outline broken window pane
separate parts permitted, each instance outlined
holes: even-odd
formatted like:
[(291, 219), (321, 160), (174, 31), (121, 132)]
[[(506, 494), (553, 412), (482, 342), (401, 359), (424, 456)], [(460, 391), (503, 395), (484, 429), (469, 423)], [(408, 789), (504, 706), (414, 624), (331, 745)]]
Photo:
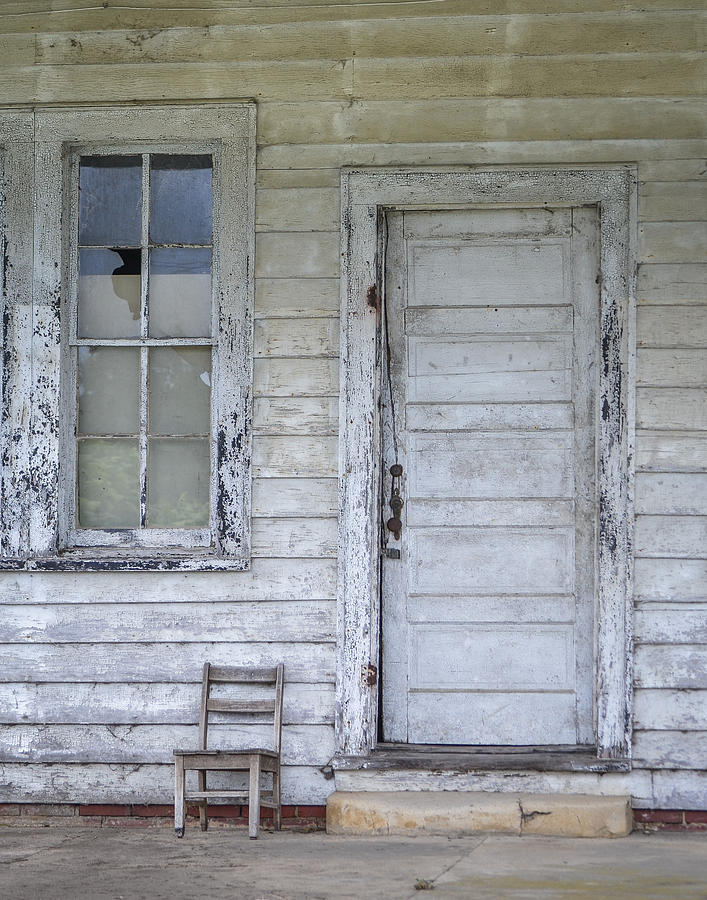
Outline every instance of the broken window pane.
[(78, 525), (83, 528), (136, 528), (139, 524), (139, 456), (137, 440), (119, 439), (82, 439), (78, 444)]
[(150, 251), (149, 303), (150, 307), (149, 329), (151, 337), (205, 337), (211, 335), (211, 250), (198, 248), (161, 248)]
[(92, 246), (139, 245), (141, 240), (142, 161), (140, 156), (87, 156), (81, 158), (80, 173), (79, 244)]
[(78, 310), (78, 337), (108, 338), (121, 337), (136, 337), (140, 335), (141, 305), (141, 251), (137, 249), (81, 249), (79, 253)]
[(212, 240), (212, 161), (209, 155), (152, 155), (151, 161), (150, 239), (153, 244), (210, 244)]
[(188, 347), (181, 346), (170, 348), (152, 348), (149, 353), (149, 433), (154, 434), (208, 434), (210, 429), (211, 348), (205, 347)]
[(90, 347), (84, 346), (78, 349), (78, 430), (80, 434), (138, 434), (140, 419), (139, 413), (140, 395), (140, 351), (135, 348)]
[(167, 527), (186, 528), (207, 527), (209, 523), (210, 468), (210, 447), (208, 439), (181, 439), (160, 438), (148, 440), (148, 490), (147, 527)]

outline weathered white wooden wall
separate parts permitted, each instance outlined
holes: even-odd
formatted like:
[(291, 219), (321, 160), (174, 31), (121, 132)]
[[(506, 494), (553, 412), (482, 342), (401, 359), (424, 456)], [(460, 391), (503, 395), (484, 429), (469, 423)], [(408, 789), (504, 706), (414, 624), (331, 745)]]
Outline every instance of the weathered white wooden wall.
[(255, 9), (245, 0), (214, 0), (199, 10), (188, 0), (172, 0), (164, 10), (150, 0), (97, 4), (92, 0), (5, 0), (0, 11), (0, 104), (28, 107), (34, 104), (256, 98), (258, 105), (253, 566), (250, 572), (227, 574), (0, 574), (0, 679), (0, 781), (3, 800), (166, 801), (171, 797), (171, 750), (196, 735), (199, 672), (204, 659), (225, 663), (264, 663), (283, 658), (289, 679), (284, 730), (284, 802), (322, 802), (332, 785), (319, 770), (333, 754), (333, 686), (335, 657), (339, 167), (343, 165), (460, 165), (637, 162), (639, 175), (638, 382), (634, 772), (629, 775), (539, 775), (518, 781), (522, 789), (630, 790), (637, 806), (707, 807), (707, 516), (706, 309), (704, 114), (699, 49), (705, 31), (701, 0), (654, 0), (618, 4), (612, 0), (442, 0), (438, 2), (262, 2)]

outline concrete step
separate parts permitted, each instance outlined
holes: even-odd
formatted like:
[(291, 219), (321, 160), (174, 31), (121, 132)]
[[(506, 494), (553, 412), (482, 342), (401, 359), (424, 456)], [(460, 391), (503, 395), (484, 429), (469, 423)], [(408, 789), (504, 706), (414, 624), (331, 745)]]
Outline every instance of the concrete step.
[(596, 796), (577, 794), (530, 794), (522, 793), (399, 791), (344, 792), (336, 791), (327, 800), (327, 830), (330, 834), (457, 835), (484, 833), (526, 834), (571, 837), (620, 837), (630, 833), (632, 826), (632, 814), (629, 796)]

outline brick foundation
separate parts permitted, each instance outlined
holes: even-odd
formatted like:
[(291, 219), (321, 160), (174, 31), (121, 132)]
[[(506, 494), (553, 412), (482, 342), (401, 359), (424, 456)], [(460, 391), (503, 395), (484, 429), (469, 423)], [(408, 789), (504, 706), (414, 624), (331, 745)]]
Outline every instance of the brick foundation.
[(660, 831), (699, 832), (707, 833), (707, 811), (689, 810), (634, 809), (634, 830), (649, 833)]
[[(141, 804), (13, 804), (0, 804), (0, 825), (29, 826), (35, 825), (112, 826), (148, 827), (153, 826), (173, 826), (173, 805)], [(325, 830), (326, 806), (282, 805), (282, 829), (301, 831)], [(209, 804), (209, 827), (238, 826), (248, 826), (248, 805), (233, 805)], [(187, 825), (198, 825), (199, 815), (198, 805), (189, 805), (187, 812)], [(261, 822), (264, 827), (271, 827), (273, 811), (264, 808), (261, 812)]]
[[(29, 826), (35, 825), (148, 827), (173, 825), (173, 806), (168, 804), (74, 804), (0, 803), (0, 825)], [(649, 833), (661, 831), (700, 832), (707, 834), (707, 810), (692, 810), (634, 809), (634, 830)], [(284, 830), (311, 831), (324, 830), (326, 822), (326, 807), (314, 805), (290, 805), (282, 807), (282, 822)], [(210, 827), (248, 826), (248, 806), (211, 804), (209, 808)], [(198, 825), (198, 806), (190, 805), (187, 812), (187, 825)], [(271, 826), (272, 810), (262, 809), (261, 822), (266, 828)]]

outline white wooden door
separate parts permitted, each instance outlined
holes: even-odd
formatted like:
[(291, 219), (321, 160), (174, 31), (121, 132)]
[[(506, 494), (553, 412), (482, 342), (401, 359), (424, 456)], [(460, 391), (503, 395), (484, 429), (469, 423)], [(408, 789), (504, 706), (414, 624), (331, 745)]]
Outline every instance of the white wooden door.
[(581, 745), (593, 743), (593, 615), (595, 514), (595, 361), (599, 330), (597, 223), (594, 208), (500, 209), (396, 212), (389, 214), (385, 293), (384, 400), (384, 520), (390, 517), (391, 464), (401, 463), (402, 529), (398, 540), (388, 531), (383, 565), (382, 684), (384, 740), (420, 744), (505, 745)]

